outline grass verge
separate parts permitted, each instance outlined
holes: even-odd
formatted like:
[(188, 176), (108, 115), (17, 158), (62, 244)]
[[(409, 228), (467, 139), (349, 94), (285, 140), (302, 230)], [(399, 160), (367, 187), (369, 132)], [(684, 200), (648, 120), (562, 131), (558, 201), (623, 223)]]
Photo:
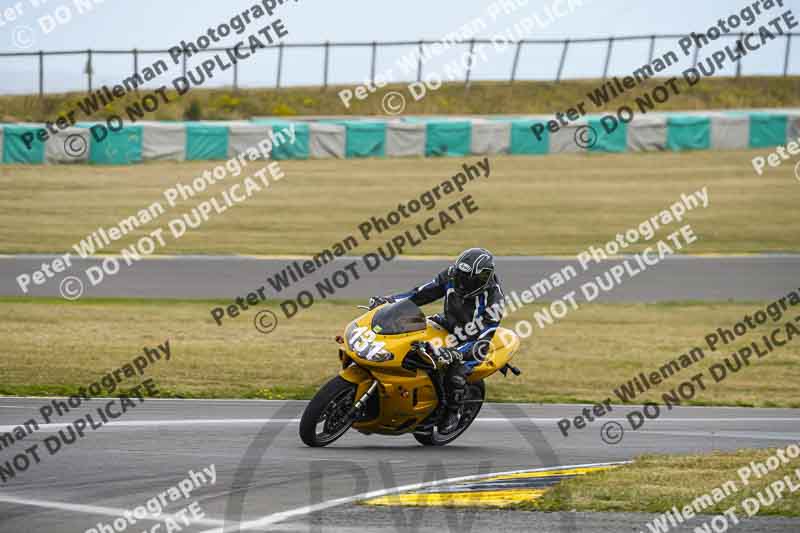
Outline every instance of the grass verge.
[[(564, 110), (586, 100), (588, 112), (616, 111), (620, 105), (633, 105), (636, 97), (649, 93), (666, 80), (653, 78), (645, 81), (633, 91), (600, 107), (592, 105), (586, 94), (603, 84), (601, 80), (568, 80), (558, 83), (542, 81), (492, 82), (473, 82), (467, 91), (462, 83), (448, 83), (419, 101), (412, 99), (405, 84), (389, 84), (364, 100), (352, 99), (348, 108), (344, 106), (338, 94), (343, 88), (353, 90), (354, 86), (332, 86), (326, 90), (320, 87), (294, 87), (282, 89), (245, 89), (235, 92), (229, 89), (193, 89), (189, 95), (179, 98), (174, 91), (167, 91), (172, 102), (145, 116), (149, 120), (216, 119), (223, 120), (240, 119), (259, 116), (334, 115), (384, 115), (381, 104), (384, 95), (391, 91), (402, 91), (408, 103), (406, 114), (522, 114), (553, 113), (558, 110)], [(800, 107), (800, 77), (765, 77), (711, 78), (689, 88), (681, 78), (679, 82), (680, 93), (659, 105), (659, 110), (697, 110), (766, 107)], [(32, 95), (0, 96), (0, 119), (5, 122), (54, 120), (59, 113), (73, 110), (86, 93), (77, 92), (65, 94), (49, 94), (41, 98)], [(115, 114), (125, 116), (126, 107), (139, 101), (136, 93), (111, 103), (96, 113), (93, 119), (105, 118)]]
[[(616, 469), (592, 473), (559, 483), (537, 500), (516, 505), (515, 509), (542, 511), (583, 511), (664, 513), (675, 507), (681, 511), (688, 505), (694, 507), (693, 502), (702, 495), (709, 494), (712, 498), (701, 503), (702, 513), (708, 515), (721, 514), (728, 509), (735, 506), (734, 512), (740, 520), (748, 515), (741, 502), (748, 498), (754, 498), (770, 484), (788, 475), (797, 485), (800, 474), (800, 459), (791, 460), (760, 479), (754, 474), (744, 482), (737, 473), (738, 469), (749, 465), (752, 461), (763, 462), (775, 454), (775, 449), (744, 449), (731, 452), (717, 452), (684, 456), (648, 455), (637, 458), (633, 464)], [(800, 491), (790, 494), (788, 488), (781, 499), (769, 506), (761, 505), (758, 515), (800, 517)], [(765, 501), (769, 502), (769, 496), (764, 492)], [(714, 489), (720, 490), (714, 498)]]
[[(220, 215), (212, 213), (209, 220), (176, 240), (171, 235), (167, 224), (211, 197), (221, 198), (222, 192), (244, 178), (230, 177), (171, 209), (163, 197), (163, 191), (179, 182), (186, 184), (216, 163), (208, 162), (177, 163), (171, 162), (118, 167), (62, 165), (44, 166), (0, 165), (0, 253), (63, 253), (99, 227), (108, 228), (159, 200), (167, 212), (112, 243), (101, 252), (116, 252), (137, 242), (140, 237), (161, 227), (167, 243), (156, 253), (263, 254), (313, 255), (353, 235), (360, 245), (350, 253), (361, 255), (421, 223), (462, 196), (454, 193), (442, 199), (435, 210), (423, 210), (379, 235), (373, 232), (366, 242), (357, 226), (371, 217), (384, 217), (401, 202), (410, 202), (460, 171), (464, 162), (476, 163), (478, 156), (463, 159), (325, 160), (280, 162), (287, 177)], [(465, 248), (482, 245), (501, 255), (572, 255), (592, 245), (597, 246), (656, 214), (689, 193), (708, 186), (710, 207), (691, 211), (684, 220), (691, 224), (699, 240), (683, 251), (690, 254), (800, 251), (800, 217), (796, 217), (798, 185), (789, 162), (756, 177), (749, 160), (763, 151), (560, 155), (542, 157), (492, 157), (490, 178), (469, 183), (462, 194), (471, 194), (479, 210), (409, 251), (416, 255), (456, 255)], [(661, 239), (680, 226), (674, 223), (657, 232)], [(629, 252), (645, 248), (639, 243), (625, 250)], [(250, 173), (264, 164), (248, 167)]]
[[(319, 386), (338, 372), (337, 346), (333, 339), (360, 312), (351, 301), (320, 302), (289, 320), (281, 317), (277, 329), (269, 335), (260, 334), (252, 325), (256, 311), (267, 308), (282, 316), (275, 302), (253, 308), (217, 327), (209, 313), (211, 307), (229, 302), (159, 300), (93, 299), (71, 302), (55, 299), (1, 298), (0, 303), (0, 376), (0, 394), (27, 395), (72, 393), (141, 354), (144, 347), (153, 347), (169, 338), (172, 355), (171, 361), (160, 361), (146, 371), (165, 396), (225, 398), (310, 398)], [(724, 303), (678, 303), (670, 304), (589, 304), (524, 340), (514, 362), (524, 374), (506, 379), (498, 374), (487, 382), (490, 401), (559, 402), (595, 402), (611, 397), (615, 404), (614, 389), (641, 372), (650, 372), (698, 345), (705, 348), (703, 337), (720, 326), (729, 326), (761, 307), (756, 304)], [(700, 393), (688, 404), (776, 407), (799, 407), (796, 385), (800, 380), (800, 343), (794, 341)], [(705, 351), (707, 357), (636, 399), (659, 401), (662, 393), (772, 329), (767, 325), (716, 352)], [(503, 324), (511, 325), (520, 318), (530, 319), (537, 306), (532, 305), (508, 317)], [(440, 307), (432, 303), (425, 311), (436, 312)], [(139, 382), (132, 378), (125, 384), (134, 385)]]

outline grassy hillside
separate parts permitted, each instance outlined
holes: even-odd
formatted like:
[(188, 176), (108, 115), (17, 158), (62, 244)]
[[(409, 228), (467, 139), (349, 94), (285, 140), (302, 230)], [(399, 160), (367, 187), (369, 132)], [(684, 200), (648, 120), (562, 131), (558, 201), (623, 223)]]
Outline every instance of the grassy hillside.
[[(524, 114), (549, 113), (566, 109), (587, 98), (586, 94), (602, 83), (598, 80), (575, 80), (558, 83), (533, 81), (515, 82), (512, 86), (506, 82), (475, 82), (467, 91), (462, 83), (445, 84), (439, 91), (431, 92), (417, 103), (410, 98), (404, 85), (390, 85), (378, 90), (367, 99), (360, 101), (354, 98), (350, 108), (345, 107), (337, 95), (341, 89), (354, 87), (330, 87), (326, 90), (316, 87), (278, 89), (222, 90), (193, 90), (179, 98), (173, 92), (170, 96), (171, 101), (146, 118), (162, 120), (203, 119), (242, 119), (254, 116), (337, 115), (369, 115), (386, 116), (381, 108), (381, 99), (387, 92), (400, 90), (407, 98), (406, 114)], [(772, 107), (800, 107), (800, 77), (760, 77), (707, 79), (690, 88), (680, 81), (681, 94), (671, 96), (669, 100), (659, 106), (659, 110), (691, 110)], [(35, 96), (0, 96), (0, 122), (53, 120), (59, 112), (73, 109), (83, 93)], [(606, 106), (615, 109), (663, 83), (653, 79)], [(138, 100), (134, 95), (113, 103), (97, 114), (98, 118), (124, 112), (125, 106)], [(589, 104), (588, 112), (606, 111)]]

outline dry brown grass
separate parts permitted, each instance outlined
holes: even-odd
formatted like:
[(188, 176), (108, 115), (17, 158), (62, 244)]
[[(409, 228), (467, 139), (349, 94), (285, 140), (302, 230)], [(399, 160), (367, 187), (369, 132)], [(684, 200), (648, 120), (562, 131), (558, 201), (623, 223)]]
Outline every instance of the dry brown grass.
[[(338, 372), (337, 346), (333, 340), (359, 312), (354, 302), (320, 302), (290, 320), (283, 319), (275, 332), (263, 336), (253, 328), (254, 309), (217, 327), (209, 315), (213, 302), (118, 300), (83, 301), (2, 299), (0, 303), (0, 377), (0, 392), (18, 394), (63, 393), (89, 383), (141, 353), (142, 348), (170, 340), (173, 360), (156, 364), (148, 375), (154, 377), (161, 390), (177, 394), (213, 397), (310, 397), (319, 385)], [(493, 377), (488, 383), (490, 399), (506, 401), (599, 401), (613, 395), (613, 389), (639, 372), (653, 370), (692, 347), (702, 345), (703, 337), (721, 325), (729, 325), (759, 308), (754, 304), (696, 304), (594, 304), (583, 306), (560, 321), (524, 340), (514, 362), (524, 371), (520, 377)], [(767, 406), (798, 406), (797, 384), (800, 379), (800, 338), (697, 396), (695, 403)], [(691, 375), (728, 354), (742, 343), (708, 355), (696, 368), (687, 369), (641, 398), (653, 400)], [(534, 305), (503, 321), (509, 326), (521, 318), (531, 318)], [(267, 305), (281, 315), (276, 304)], [(753, 333), (744, 342), (760, 337)], [(428, 310), (439, 310), (434, 303)]]
[[(756, 177), (749, 160), (764, 151), (721, 152), (558, 155), (543, 157), (491, 157), (491, 178), (469, 184), (464, 192), (472, 195), (481, 210), (412, 250), (415, 255), (452, 255), (477, 242), (499, 254), (574, 254), (587, 246), (601, 244), (663, 209), (681, 195), (708, 186), (711, 206), (687, 216), (700, 240), (687, 249), (688, 253), (729, 252), (800, 251), (800, 217), (795, 216), (800, 186), (789, 163)], [(384, 216), (400, 202), (406, 202), (455, 174), (464, 161), (474, 163), (479, 157), (460, 159), (329, 160), (281, 162), (287, 177), (242, 204), (219, 215), (176, 241), (170, 238), (164, 253), (314, 254), (352, 234), (357, 235), (357, 225), (371, 216)], [(0, 253), (63, 252), (100, 226), (109, 227), (155, 201), (163, 201), (162, 191), (177, 181), (186, 183), (213, 165), (209, 162), (159, 163), (120, 167), (68, 166), (0, 166)], [(166, 224), (212, 194), (218, 195), (234, 181), (229, 177), (207, 193), (173, 208), (138, 233), (112, 244), (111, 251), (133, 244), (134, 237)], [(430, 216), (421, 213), (355, 250), (361, 253)], [(440, 204), (441, 208), (456, 200), (453, 194)]]

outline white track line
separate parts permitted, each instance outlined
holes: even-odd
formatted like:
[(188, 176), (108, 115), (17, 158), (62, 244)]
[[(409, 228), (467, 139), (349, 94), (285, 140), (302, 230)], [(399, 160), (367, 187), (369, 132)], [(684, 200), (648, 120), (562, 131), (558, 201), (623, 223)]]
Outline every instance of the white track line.
[[(546, 467), (472, 475), (420, 483), (373, 491), (271, 514), (258, 519), (240, 523), (229, 523), (223, 528), (225, 521), (217, 519), (205, 518), (193, 521), (194, 524), (216, 527), (202, 533), (226, 533), (230, 531), (249, 530), (259, 530), (274, 524), (337, 506), (362, 500), (403, 492), (422, 489), (447, 484), (471, 481), (494, 476), (574, 468), (583, 468), (620, 465), (631, 463), (627, 462), (603, 463)], [(118, 518), (123, 516), (129, 509), (41, 500), (16, 497), (0, 493), (0, 502), (19, 505)], [(149, 514), (143, 520), (163, 522), (169, 519), (177, 522), (182, 517), (167, 513), (156, 516)]]
[[(233, 402), (248, 403), (278, 403), (301, 402), (306, 402), (306, 400), (279, 400), (257, 399), (250, 399), (222, 398), (218, 399), (210, 398), (149, 398), (148, 396), (147, 401), (162, 402), (212, 402), (229, 403)], [(68, 399), (68, 396), (8, 396), (0, 395), (0, 399), (8, 399), (12, 400), (19, 399), (41, 400), (64, 399)], [(88, 402), (101, 402), (105, 400), (113, 399), (113, 397), (96, 397), (88, 399)]]
[[(103, 428), (130, 428), (168, 426), (223, 425), (270, 424), (299, 424), (300, 418), (283, 419), (265, 418), (251, 419), (192, 419), (176, 420), (172, 419), (113, 421), (103, 424)], [(800, 417), (732, 417), (728, 418), (671, 418), (657, 421), (663, 424), (673, 422), (688, 423), (727, 422), (800, 422)], [(475, 423), (502, 423), (529, 422), (541, 424), (556, 423), (562, 418), (525, 418), (521, 417), (509, 418), (486, 417), (476, 419)], [(51, 423), (49, 424), (39, 424), (39, 430), (54, 431), (68, 427), (71, 423)], [(0, 432), (10, 432), (19, 426), (13, 425), (0, 425)], [(609, 418), (602, 420), (624, 422), (626, 418)]]
[[(0, 493), (0, 502), (58, 510), (118, 518), (123, 517), (125, 512), (130, 512), (131, 509), (118, 508), (90, 505), (68, 503), (15, 497)], [(168, 519), (177, 522), (184, 519), (179, 516), (168, 513), (163, 513), (157, 516), (148, 513), (146, 518), (141, 520), (164, 522)], [(201, 525), (214, 526), (222, 526), (225, 521), (207, 518), (197, 519), (192, 522)]]
[(649, 430), (643, 429), (641, 433), (695, 437), (703, 437), (716, 439), (723, 438), (738, 439), (792, 441), (796, 442), (800, 441), (800, 433), (768, 432), (749, 433), (744, 431), (728, 430), (706, 431), (677, 431)]
[(304, 516), (319, 511), (346, 504), (368, 499), (409, 491), (423, 489), (441, 485), (475, 480), (494, 476), (574, 468), (583, 468), (631, 464), (627, 462), (585, 464), (581, 465), (556, 466), (472, 475), (441, 480), (407, 485), (392, 488), (373, 491), (323, 502), (286, 511), (274, 513), (255, 520), (245, 521), (222, 528), (206, 530), (201, 533), (227, 533), (231, 531), (246, 530), (259, 530), (290, 519)]
[[(111, 421), (101, 426), (104, 428), (108, 427), (113, 428), (129, 428), (160, 426), (168, 425), (179, 426), (206, 425), (221, 425), (283, 423), (299, 423), (300, 419), (200, 419), (194, 420), (190, 419), (178, 420), (171, 419), (151, 420)], [(47, 424), (39, 424), (39, 429), (54, 431), (70, 426), (70, 423), (51, 423)], [(9, 432), (18, 426), (1, 425), (0, 432)]]

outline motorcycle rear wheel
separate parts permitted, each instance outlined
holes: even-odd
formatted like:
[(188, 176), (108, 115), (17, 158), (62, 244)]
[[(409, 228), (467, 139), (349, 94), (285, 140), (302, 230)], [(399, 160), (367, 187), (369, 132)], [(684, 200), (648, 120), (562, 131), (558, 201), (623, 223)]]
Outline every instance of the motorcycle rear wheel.
[(347, 414), (355, 403), (356, 385), (337, 375), (321, 388), (307, 406), (301, 418), (299, 429), (300, 438), (307, 445), (313, 447), (321, 447), (330, 444), (338, 439), (349, 429), (353, 422), (353, 418), (348, 418)]
[(427, 446), (442, 446), (452, 442), (467, 430), (477, 416), (481, 409), (485, 398), (485, 385), (483, 380), (468, 385), (466, 399), (458, 426), (454, 431), (445, 435), (439, 434), (435, 425), (430, 434), (420, 434), (414, 433), (414, 438), (420, 443)]

